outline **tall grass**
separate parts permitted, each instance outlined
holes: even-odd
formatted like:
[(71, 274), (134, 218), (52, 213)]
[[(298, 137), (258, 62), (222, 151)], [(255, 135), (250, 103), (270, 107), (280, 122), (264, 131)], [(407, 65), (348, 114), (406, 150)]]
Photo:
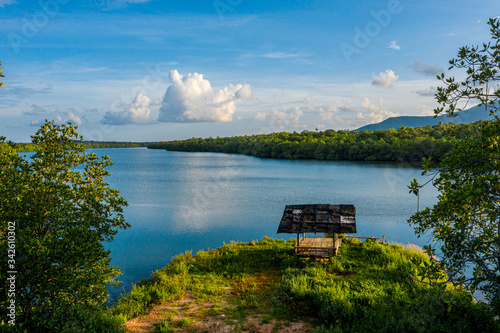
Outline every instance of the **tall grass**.
[[(194, 299), (211, 300), (215, 302), (206, 315), (217, 314), (223, 311), (231, 322), (244, 322), (246, 316), (251, 313), (267, 314), (273, 318), (290, 320), (303, 319), (312, 320), (318, 332), (499, 332), (499, 325), (484, 304), (474, 302), (469, 294), (456, 290), (450, 284), (445, 294), (432, 286), (413, 281), (419, 266), (430, 260), (425, 254), (396, 245), (384, 245), (370, 241), (345, 240), (338, 257), (333, 257), (326, 263), (310, 262), (293, 256), (294, 239), (287, 241), (266, 238), (254, 244), (236, 243), (193, 255), (189, 252), (177, 256), (165, 267), (153, 273), (151, 278), (137, 283), (127, 295), (123, 296), (110, 311), (111, 315), (124, 321), (145, 313), (154, 304), (181, 299), (188, 294)], [(158, 324), (158, 330), (170, 331), (182, 324), (171, 321)], [(228, 300), (229, 307), (224, 308), (216, 300), (222, 297)], [(182, 325), (196, 325), (186, 318)], [(265, 276), (266, 284), (259, 283)]]

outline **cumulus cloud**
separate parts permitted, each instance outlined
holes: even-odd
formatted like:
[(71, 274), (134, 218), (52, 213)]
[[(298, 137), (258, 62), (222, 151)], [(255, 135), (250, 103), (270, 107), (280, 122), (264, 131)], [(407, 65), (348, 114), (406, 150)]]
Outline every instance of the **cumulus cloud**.
[(390, 111), (383, 105), (384, 102), (382, 98), (380, 98), (378, 104), (373, 104), (369, 99), (365, 97), (362, 102), (361, 106), (364, 110), (369, 112), (360, 112), (354, 117), (358, 120), (365, 121), (371, 123), (376, 123), (380, 122), (385, 119), (391, 117), (398, 116), (398, 114)]
[(388, 88), (392, 86), (392, 84), (398, 80), (399, 76), (395, 75), (394, 71), (388, 69), (384, 72), (380, 72), (378, 76), (373, 73), (373, 78), (372, 85)]
[(393, 41), (391, 41), (388, 47), (389, 48), (396, 50), (400, 50), (400, 46), (398, 44), (397, 46), (397, 41), (395, 40)]
[(435, 76), (440, 74), (444, 72), (444, 69), (438, 65), (428, 65), (419, 60), (415, 60), (414, 64), (410, 66), (415, 72), (430, 76)]
[(68, 112), (67, 115), (68, 119), (67, 119), (63, 122), (66, 122), (71, 121), (73, 124), (80, 125), (82, 124), (82, 121), (79, 116), (78, 116), (73, 112)]
[(77, 125), (81, 125), (82, 123), (81, 119), (75, 114), (74, 113), (70, 111), (71, 112), (65, 112), (65, 117), (61, 117), (59, 114), (54, 120), (54, 123), (59, 125), (64, 124), (70, 122)]
[(252, 95), (251, 87), (246, 84), (231, 85), (217, 91), (214, 91), (209, 81), (205, 79), (202, 74), (195, 73), (189, 74), (184, 77), (175, 70), (170, 71), (170, 79), (172, 83), (167, 89), (160, 110), (158, 121), (163, 122), (231, 122), (234, 113), (236, 109), (236, 105), (242, 101), (251, 99)]
[(434, 96), (437, 92), (437, 88), (432, 86), (426, 89), (421, 89), (413, 92), (421, 96), (425, 96), (423, 97), (430, 96)]
[(289, 126), (296, 128), (305, 128), (306, 126), (300, 124), (300, 119), (304, 114), (301, 108), (298, 106), (285, 111), (275, 110), (267, 112), (259, 112), (253, 119), (259, 121), (264, 121), (268, 120), (271, 126), (276, 128), (283, 129)]
[(142, 93), (138, 93), (134, 99), (133, 102), (127, 105), (123, 106), (121, 111), (115, 112), (106, 112), (103, 119), (100, 123), (114, 125), (137, 124), (144, 124), (151, 123), (151, 114), (150, 105), (152, 104), (150, 99)]

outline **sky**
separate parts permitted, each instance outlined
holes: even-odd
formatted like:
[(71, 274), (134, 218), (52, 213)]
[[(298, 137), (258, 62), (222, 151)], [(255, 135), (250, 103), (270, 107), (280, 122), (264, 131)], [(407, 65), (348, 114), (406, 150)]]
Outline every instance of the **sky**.
[(395, 116), (416, 115), (432, 115), (435, 107), (434, 92), (441, 83), (435, 76), (441, 73), (461, 79), (465, 73), (456, 70), (448, 71), (448, 63), (462, 46), (481, 44), (490, 40), (488, 18), (500, 15), (500, 2), (496, 0), (465, 1), (461, 0), (376, 0), (341, 1), (213, 0), (196, 1), (140, 0), (42, 0), (38, 1), (0, 0), (0, 57), (4, 86), (0, 91), (0, 135), (16, 142), (28, 142), (46, 118), (59, 123), (71, 122), (79, 126), (79, 132), (87, 140), (124, 141), (158, 141), (204, 137), (247, 135), (282, 131), (351, 130)]

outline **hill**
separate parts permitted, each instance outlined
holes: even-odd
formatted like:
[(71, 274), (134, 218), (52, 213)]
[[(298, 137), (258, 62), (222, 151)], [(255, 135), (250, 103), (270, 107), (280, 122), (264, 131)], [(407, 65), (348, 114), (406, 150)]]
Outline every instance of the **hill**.
[(151, 279), (141, 281), (110, 310), (110, 314), (127, 321), (125, 328), (129, 332), (320, 332), (498, 332), (498, 324), (483, 303), (475, 303), (467, 293), (448, 285), (446, 293), (414, 280), (419, 266), (429, 263), (429, 257), (421, 252), (404, 248), (395, 244), (382, 244), (372, 241), (345, 240), (338, 257), (332, 257), (325, 264), (296, 258), (293, 254), (294, 238), (288, 241), (265, 238), (259, 242), (227, 244), (223, 247), (193, 255), (189, 252), (177, 256), (164, 268), (154, 272)]
[(489, 112), (485, 110), (484, 106), (480, 107), (476, 106), (466, 110), (458, 112), (456, 117), (449, 117), (446, 115), (442, 115), (435, 118), (432, 116), (407, 116), (391, 117), (379, 123), (366, 125), (355, 130), (356, 131), (372, 131), (381, 130), (398, 129), (402, 126), (416, 128), (414, 127), (434, 126), (439, 124), (439, 122), (447, 123), (451, 122), (455, 124), (466, 123), (472, 123), (481, 120), (485, 120), (489, 119)]

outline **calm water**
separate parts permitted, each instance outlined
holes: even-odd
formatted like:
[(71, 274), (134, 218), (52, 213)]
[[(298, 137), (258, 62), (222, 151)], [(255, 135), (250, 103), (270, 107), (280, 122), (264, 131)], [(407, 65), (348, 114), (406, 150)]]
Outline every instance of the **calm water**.
[[(166, 265), (174, 255), (191, 250), (195, 253), (200, 250), (213, 249), (233, 240), (246, 242), (261, 239), (264, 235), (286, 239), (295, 235), (276, 234), (285, 204), (322, 203), (343, 203), (356, 205), (358, 235), (379, 237), (385, 235), (389, 242), (424, 244), (426, 239), (416, 237), (406, 221), (417, 209), (417, 197), (408, 193), (407, 186), (412, 178), (420, 179), (420, 170), (411, 166), (382, 163), (295, 161), (261, 159), (247, 156), (210, 153), (193, 153), (171, 152), (141, 148), (125, 149), (98, 149), (93, 151), (99, 155), (109, 155), (114, 164), (109, 169), (111, 176), (107, 178), (112, 187), (118, 189), (130, 205), (124, 210), (125, 218), (133, 227), (120, 231), (111, 244), (107, 245), (112, 251), (113, 264), (121, 267), (123, 285), (110, 291), (114, 299), (124, 290), (128, 291), (133, 283), (150, 276), (151, 272)], [(437, 193), (431, 185), (421, 191), (421, 207), (434, 204)]]

